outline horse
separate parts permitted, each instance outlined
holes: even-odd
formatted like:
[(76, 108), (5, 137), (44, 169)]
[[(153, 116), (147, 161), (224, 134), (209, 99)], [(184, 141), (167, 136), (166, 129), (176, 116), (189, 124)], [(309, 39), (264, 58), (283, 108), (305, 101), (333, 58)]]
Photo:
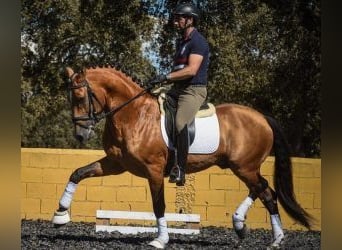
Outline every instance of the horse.
[[(74, 134), (78, 141), (84, 143), (94, 135), (94, 127), (100, 120), (105, 119), (104, 131), (102, 140), (105, 157), (73, 171), (59, 201), (59, 207), (54, 213), (52, 221), (55, 226), (64, 225), (70, 221), (69, 209), (78, 183), (86, 178), (121, 174), (127, 171), (137, 176), (146, 178), (149, 184), (158, 231), (157, 237), (148, 244), (157, 248), (165, 248), (169, 240), (167, 225), (165, 218), (164, 177), (168, 176), (168, 157), (172, 154), (162, 137), (160, 125), (161, 114), (157, 99), (149, 90), (134, 80), (127, 74), (113, 66), (97, 66), (85, 68), (76, 73), (71, 67), (66, 67), (66, 73), (69, 80), (68, 87), (74, 126)], [(209, 168), (215, 165), (223, 169), (229, 168), (248, 188), (249, 193), (237, 208), (232, 217), (233, 227), (239, 238), (244, 239), (247, 234), (246, 217), (248, 210), (258, 197), (269, 212), (273, 236), (271, 247), (278, 247), (285, 240), (277, 204), (278, 200), (290, 217), (310, 230), (312, 217), (300, 205), (296, 200), (293, 187), (291, 158), (290, 149), (283, 131), (276, 120), (250, 107), (234, 104), (225, 103), (215, 106), (216, 113), (219, 125), (219, 144), (215, 152), (208, 154), (188, 154), (186, 173), (195, 173)], [(268, 184), (267, 180), (260, 174), (260, 166), (271, 153), (275, 155), (274, 191)]]

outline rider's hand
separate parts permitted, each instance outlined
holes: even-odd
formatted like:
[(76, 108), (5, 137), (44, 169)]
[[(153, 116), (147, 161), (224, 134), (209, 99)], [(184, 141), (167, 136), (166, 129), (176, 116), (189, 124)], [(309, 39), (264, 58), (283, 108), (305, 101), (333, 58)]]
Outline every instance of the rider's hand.
[(163, 74), (159, 75), (158, 75), (153, 78), (152, 79), (148, 81), (148, 86), (153, 87), (158, 84), (167, 81), (167, 75)]

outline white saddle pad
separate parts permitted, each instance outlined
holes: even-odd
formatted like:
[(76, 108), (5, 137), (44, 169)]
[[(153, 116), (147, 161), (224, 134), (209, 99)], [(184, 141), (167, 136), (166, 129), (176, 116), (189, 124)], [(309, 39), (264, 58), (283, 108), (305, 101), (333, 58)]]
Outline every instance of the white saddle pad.
[[(212, 153), (216, 151), (219, 145), (219, 126), (218, 119), (216, 114), (212, 115), (213, 116), (202, 118), (195, 118), (195, 135), (194, 140), (189, 149), (189, 153), (194, 154), (207, 154)], [(161, 115), (161, 125), (162, 135), (164, 140), (169, 149), (175, 149), (168, 137), (166, 131), (164, 123), (165, 119), (164, 115)]]

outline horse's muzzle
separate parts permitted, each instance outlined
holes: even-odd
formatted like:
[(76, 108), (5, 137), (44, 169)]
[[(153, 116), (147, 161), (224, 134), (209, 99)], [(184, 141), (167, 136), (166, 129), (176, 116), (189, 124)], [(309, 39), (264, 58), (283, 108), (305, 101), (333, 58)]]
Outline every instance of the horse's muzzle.
[(94, 126), (92, 125), (88, 125), (86, 126), (78, 124), (75, 124), (75, 137), (79, 142), (83, 144), (85, 143), (91, 138), (95, 135), (94, 128)]

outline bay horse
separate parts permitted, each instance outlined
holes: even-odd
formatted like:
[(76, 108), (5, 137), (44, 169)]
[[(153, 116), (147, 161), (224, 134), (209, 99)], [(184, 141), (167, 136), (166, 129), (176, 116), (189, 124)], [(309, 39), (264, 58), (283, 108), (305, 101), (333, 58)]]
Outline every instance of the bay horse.
[[(79, 72), (75, 72), (69, 67), (65, 68), (69, 81), (68, 87), (76, 138), (84, 144), (93, 134), (93, 128), (98, 121), (105, 117), (105, 124), (103, 136), (103, 146), (106, 156), (99, 160), (75, 170), (71, 175), (59, 202), (59, 208), (55, 211), (52, 221), (56, 226), (65, 224), (70, 221), (69, 210), (73, 196), (79, 182), (86, 178), (121, 174), (127, 171), (137, 176), (147, 178), (149, 185), (153, 203), (153, 210), (157, 219), (158, 235), (149, 245), (159, 248), (164, 248), (169, 240), (166, 221), (164, 217), (165, 208), (164, 189), (164, 177), (169, 174), (166, 168), (170, 152), (162, 137), (160, 125), (161, 115), (157, 98), (126, 74), (114, 67), (97, 67), (85, 68)], [(240, 238), (244, 238), (246, 233), (245, 219), (248, 209), (258, 197), (269, 212), (273, 235), (271, 246), (278, 247), (284, 239), (284, 233), (282, 227), (277, 204), (278, 199), (285, 210), (293, 219), (310, 230), (311, 217), (299, 204), (296, 200), (293, 189), (292, 170), (289, 148), (281, 128), (275, 120), (249, 107), (235, 104), (221, 104), (215, 107), (219, 125), (219, 145), (215, 153), (205, 154), (188, 154), (186, 173), (193, 173), (204, 170), (214, 165), (218, 166), (222, 169), (229, 168), (249, 188), (249, 194), (238, 207), (232, 217), (233, 227)], [(266, 179), (261, 176), (260, 171), (261, 163), (270, 155), (272, 148), (275, 156), (274, 190), (270, 188)]]

